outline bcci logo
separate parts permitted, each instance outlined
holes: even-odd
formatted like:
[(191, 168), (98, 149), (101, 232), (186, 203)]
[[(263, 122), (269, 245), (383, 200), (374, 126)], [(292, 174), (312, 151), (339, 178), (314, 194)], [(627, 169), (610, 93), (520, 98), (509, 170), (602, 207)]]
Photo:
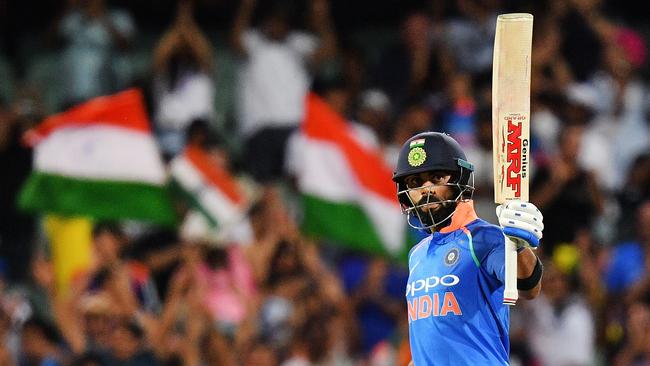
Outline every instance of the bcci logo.
[(411, 166), (416, 167), (420, 166), (421, 165), (425, 162), (426, 158), (426, 151), (421, 147), (416, 147), (411, 149), (408, 155), (408, 162)]
[(447, 252), (444, 259), (445, 265), (450, 266), (452, 266), (458, 262), (459, 256), (459, 249), (457, 248), (453, 248)]

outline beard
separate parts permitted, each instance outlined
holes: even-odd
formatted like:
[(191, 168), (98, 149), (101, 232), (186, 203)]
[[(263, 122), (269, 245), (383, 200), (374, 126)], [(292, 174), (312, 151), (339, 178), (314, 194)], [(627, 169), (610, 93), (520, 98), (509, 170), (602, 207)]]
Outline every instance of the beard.
[(443, 227), (448, 225), (451, 219), (451, 216), (455, 209), (457, 204), (455, 201), (444, 200), (440, 200), (430, 195), (422, 196), (416, 205), (416, 210), (420, 219), (424, 225), (428, 226)]

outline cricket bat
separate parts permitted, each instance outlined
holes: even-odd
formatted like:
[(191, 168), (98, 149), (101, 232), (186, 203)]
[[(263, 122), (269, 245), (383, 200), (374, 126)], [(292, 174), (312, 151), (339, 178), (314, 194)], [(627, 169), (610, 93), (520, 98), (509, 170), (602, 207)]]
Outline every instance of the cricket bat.
[[(497, 19), (493, 58), (492, 108), (493, 148), (493, 160), (495, 203), (500, 204), (513, 199), (529, 201), (529, 186), (530, 148), (529, 144), (530, 116), (530, 88), (533, 15), (524, 13), (500, 14)], [(516, 244), (506, 237), (505, 264), (505, 284), (503, 304), (514, 305), (518, 299), (517, 280), (517, 259)]]

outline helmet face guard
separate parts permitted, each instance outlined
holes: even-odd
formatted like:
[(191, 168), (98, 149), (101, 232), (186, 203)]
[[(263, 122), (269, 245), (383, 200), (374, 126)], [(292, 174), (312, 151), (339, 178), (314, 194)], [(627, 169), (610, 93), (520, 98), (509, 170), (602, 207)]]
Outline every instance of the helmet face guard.
[[(471, 200), (473, 195), (474, 187), (473, 165), (468, 161), (459, 143), (448, 134), (437, 132), (423, 132), (412, 137), (403, 144), (399, 154), (393, 177), (393, 181), (397, 183), (397, 196), (409, 225), (414, 228), (429, 231), (446, 226), (455, 211), (458, 202)], [(439, 200), (429, 192), (430, 187), (423, 186), (409, 188), (406, 184), (407, 177), (427, 172), (444, 172), (451, 175), (450, 181), (444, 183), (440, 182), (440, 186), (449, 186), (453, 193), (453, 197), (443, 200)]]
[[(409, 188), (402, 182), (397, 182), (397, 194), (403, 214), (407, 215), (407, 221), (410, 226), (415, 229), (431, 232), (437, 227), (446, 225), (448, 221), (453, 215), (459, 202), (471, 200), (474, 192), (474, 177), (471, 170), (462, 171), (465, 169), (461, 166), (460, 172), (457, 176), (454, 183), (447, 183)], [(428, 193), (424, 192), (432, 187), (442, 187), (444, 186), (451, 187), (453, 194), (452, 198), (444, 200), (440, 200)], [(416, 203), (412, 197), (411, 192), (419, 192), (421, 197)], [(437, 209), (426, 208), (432, 205), (439, 205)], [(461, 183), (463, 177), (467, 177), (467, 184)]]

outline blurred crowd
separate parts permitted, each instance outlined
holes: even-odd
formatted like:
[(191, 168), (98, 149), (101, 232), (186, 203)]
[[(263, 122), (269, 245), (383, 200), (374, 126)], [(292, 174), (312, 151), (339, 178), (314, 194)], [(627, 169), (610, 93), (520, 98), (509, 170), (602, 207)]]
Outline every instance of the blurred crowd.
[[(346, 250), (344, 244), (304, 237), (300, 232), (300, 207), (285, 158), (304, 115), (304, 98), (310, 90), (318, 94), (349, 123), (359, 140), (393, 166), (399, 146), (415, 133), (427, 130), (445, 131), (457, 139), (477, 168), (475, 203), (479, 216), (494, 222), (491, 115), (492, 48), (497, 13), (525, 10), (535, 15), (531, 94), (532, 174), (531, 199), (544, 213), (546, 226), (539, 252), (546, 265), (541, 297), (511, 310), (511, 364), (532, 366), (595, 365), (637, 366), (650, 365), (650, 96), (647, 76), (647, 37), (624, 19), (608, 17), (599, 0), (552, 0), (509, 3), (492, 0), (420, 1), (399, 14), (399, 25), (381, 34), (379, 42), (365, 42), (339, 29), (329, 0), (238, 1), (226, 37), (212, 38), (196, 17), (204, 1), (179, 0), (168, 28), (158, 32), (144, 73), (132, 61), (141, 33), (130, 10), (104, 0), (68, 0), (45, 38), (55, 39), (56, 69), (44, 79), (57, 82), (53, 100), (50, 87), (19, 71), (21, 59), (12, 54), (2, 54), (0, 92), (0, 365), (406, 365), (409, 361), (407, 320), (404, 294), (407, 275), (403, 262)], [(190, 239), (177, 231), (122, 222), (96, 222), (93, 231), (94, 264), (63, 292), (54, 286), (52, 262), (39, 220), (16, 209), (16, 196), (32, 167), (32, 152), (19, 142), (22, 134), (49, 113), (135, 85), (145, 91), (154, 133), (167, 163), (192, 142), (220, 157), (215, 160), (238, 177), (252, 197), (248, 215), (254, 236), (246, 242)], [(225, 67), (216, 52), (228, 54), (234, 64)]]

